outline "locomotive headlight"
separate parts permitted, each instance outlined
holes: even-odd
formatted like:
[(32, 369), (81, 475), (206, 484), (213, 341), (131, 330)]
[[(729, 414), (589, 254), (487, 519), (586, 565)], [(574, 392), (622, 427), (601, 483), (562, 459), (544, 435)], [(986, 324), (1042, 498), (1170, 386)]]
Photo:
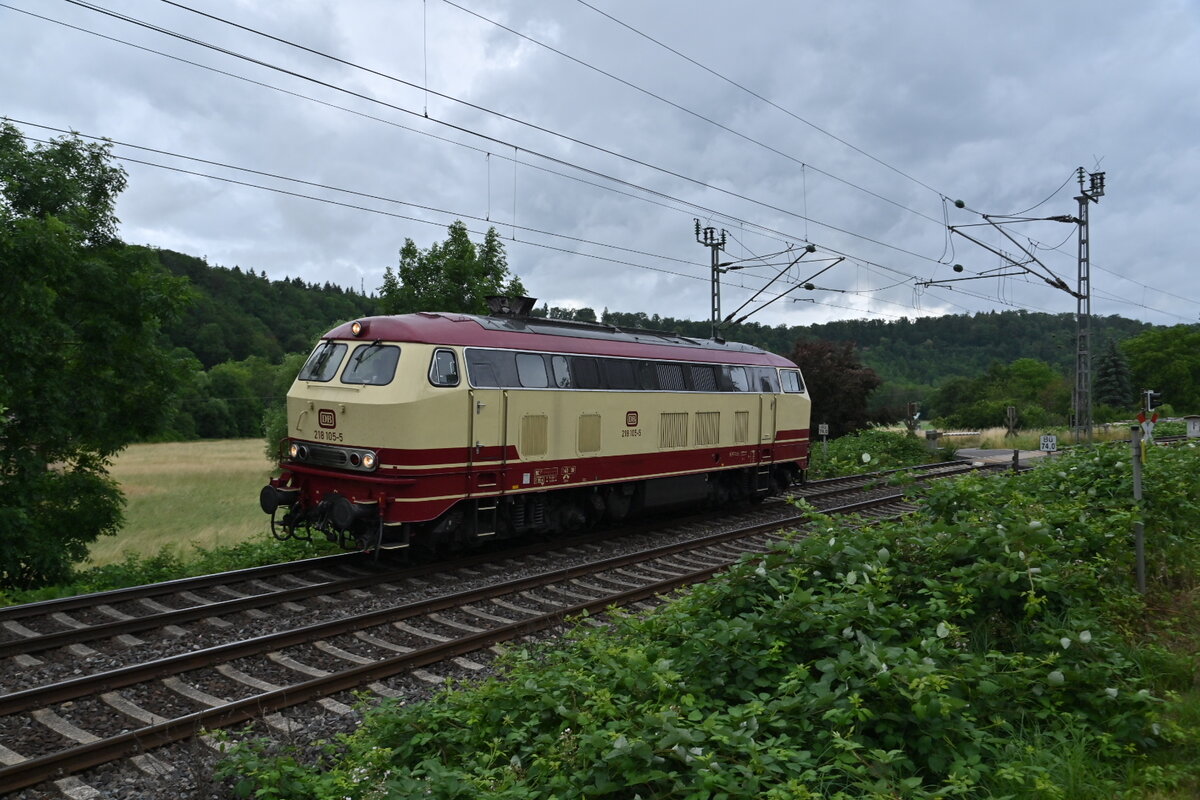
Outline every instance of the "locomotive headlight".
[(296, 459), (298, 457), (300, 450), (298, 443), (292, 442), (289, 447), (289, 454), (292, 459)]
[(362, 466), (366, 469), (374, 469), (376, 465), (376, 457), (374, 453), (367, 452), (362, 455)]
[(351, 325), (351, 332), (353, 336), (358, 337), (363, 336), (367, 331), (369, 326), (366, 322), (356, 320)]

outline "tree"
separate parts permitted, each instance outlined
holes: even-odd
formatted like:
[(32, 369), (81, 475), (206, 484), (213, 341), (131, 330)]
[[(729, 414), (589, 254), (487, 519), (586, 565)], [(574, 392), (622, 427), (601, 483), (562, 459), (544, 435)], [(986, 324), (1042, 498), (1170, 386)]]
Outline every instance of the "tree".
[(73, 561), (83, 560), (90, 542), (119, 528), (123, 499), (107, 472), (109, 459), (131, 441), (156, 433), (170, 416), (172, 396), (183, 372), (172, 353), (158, 346), (159, 323), (179, 312), (186, 300), (186, 283), (165, 274), (151, 250), (123, 245), (116, 237), (115, 199), (126, 183), (125, 172), (110, 163), (109, 147), (66, 137), (29, 149), (17, 128), (0, 122), (0, 309), (0, 406), (7, 407), (0, 430), (0, 586), (29, 587), (67, 578)]
[(862, 365), (852, 342), (833, 342), (817, 340), (802, 340), (795, 343), (791, 359), (801, 367), (812, 402), (812, 423), (829, 423), (834, 436), (845, 434), (866, 426), (871, 420), (867, 407), (869, 395), (883, 383), (874, 370)]
[(491, 295), (524, 296), (525, 290), (518, 277), (509, 273), (502, 241), (494, 228), (489, 228), (482, 245), (478, 247), (471, 241), (465, 223), (457, 220), (449, 226), (449, 236), (443, 244), (436, 243), (426, 250), (419, 250), (411, 239), (406, 239), (395, 272), (388, 266), (380, 291), (384, 313), (393, 314), (432, 311), (487, 313), (485, 297)]
[(1007, 365), (996, 362), (989, 367), (986, 373), (976, 378), (952, 378), (934, 393), (931, 399), (932, 412), (947, 425), (956, 428), (988, 428), (1003, 424), (1008, 406), (1016, 407), (1020, 424), (1026, 427), (1041, 427), (1061, 423), (1066, 417), (1071, 391), (1066, 378), (1047, 363), (1036, 359), (1020, 358)]
[(1126, 410), (1134, 406), (1135, 398), (1132, 386), (1132, 378), (1128, 363), (1118, 348), (1115, 341), (1110, 339), (1104, 352), (1097, 361), (1093, 393), (1095, 403), (1118, 410)]
[(1162, 393), (1164, 401), (1177, 409), (1191, 413), (1200, 411), (1200, 325), (1192, 324), (1153, 329), (1122, 343), (1122, 349), (1132, 365), (1134, 389), (1152, 389)]

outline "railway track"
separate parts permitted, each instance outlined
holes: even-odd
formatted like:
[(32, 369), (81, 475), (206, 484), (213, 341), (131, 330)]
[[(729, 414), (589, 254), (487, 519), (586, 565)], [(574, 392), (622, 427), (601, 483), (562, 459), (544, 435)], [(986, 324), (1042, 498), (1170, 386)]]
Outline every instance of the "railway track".
[[(803, 517), (782, 503), (766, 504), (711, 534), (712, 516), (683, 525), (690, 530), (668, 542), (633, 533), (624, 552), (613, 553), (610, 533), (578, 538), (568, 546), (530, 545), (518, 555), (481, 554), (438, 567), (387, 568), (354, 558), (301, 564), (304, 586), (263, 588), (255, 570), (205, 577), (209, 591), (251, 583), (260, 590), (253, 594), (171, 609), (162, 599), (195, 596), (200, 584), (180, 582), (47, 604), (38, 612), (26, 606), (0, 611), (0, 620), (34, 633), (0, 643), (0, 657), (20, 668), (20, 680), (0, 697), (0, 795), (57, 779), (63, 792), (75, 784), (62, 777), (121, 758), (140, 758), (143, 771), (161, 769), (147, 751), (212, 730), (259, 718), (281, 731), (290, 728), (282, 709), (315, 701), (329, 714), (343, 716), (354, 713), (338, 694), (365, 686), (384, 696), (397, 694), (392, 680), (405, 674), (436, 681), (424, 668), (437, 664), (468, 674), (484, 668), (470, 654), (559, 625), (568, 616), (642, 601), (709, 578), (746, 553), (763, 552), (781, 529), (797, 525)], [(86, 623), (80, 610), (114, 604), (118, 595), (123, 603), (142, 603), (150, 596), (162, 609), (143, 616)], [(894, 515), (907, 507), (901, 494), (887, 487), (871, 489), (872, 498), (824, 509), (832, 513), (867, 510)], [(819, 482), (801, 488), (796, 494), (823, 505), (882, 476)], [(927, 465), (916, 472), (928, 477), (957, 474), (970, 468)], [(221, 641), (187, 633), (187, 625), (220, 634)], [(64, 628), (34, 632), (47, 618)], [(155, 631), (157, 642), (143, 642), (133, 634)]]

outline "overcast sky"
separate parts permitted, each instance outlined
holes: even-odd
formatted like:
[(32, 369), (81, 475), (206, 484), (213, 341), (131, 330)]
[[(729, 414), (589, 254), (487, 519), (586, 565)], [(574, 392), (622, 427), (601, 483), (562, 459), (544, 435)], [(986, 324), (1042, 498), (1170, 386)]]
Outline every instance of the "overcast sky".
[[(1169, 325), (1200, 320), (1200, 292), (1193, 263), (1200, 182), (1200, 5), (1190, 0), (971, 3), (875, 0), (842, 3), (591, 0), (291, 0), (282, 3), (247, 0), (0, 0), (0, 112), (33, 138), (55, 135), (38, 124), (111, 138), (115, 154), (201, 175), (125, 161), (130, 183), (118, 206), (123, 239), (206, 257), (210, 263), (376, 291), (407, 237), (423, 248), (445, 238), (448, 223), (462, 218), (478, 242), (490, 224), (504, 236), (510, 268), (541, 303), (707, 319), (710, 251), (696, 241), (694, 219), (728, 235), (721, 259), (741, 268), (722, 276), (723, 313), (732, 312), (767, 286), (738, 316), (812, 278), (750, 319), (772, 324), (809, 324), (844, 318), (886, 319), (997, 309), (1075, 312), (1076, 298), (1009, 264), (1007, 253), (1076, 287), (1078, 225), (1070, 222), (1021, 222), (1004, 226), (1014, 243), (980, 215), (1078, 215), (1076, 169), (1106, 172), (1105, 195), (1090, 206), (1092, 310)], [(1002, 271), (1010, 276), (920, 285)], [(947, 231), (957, 225), (983, 245)]]

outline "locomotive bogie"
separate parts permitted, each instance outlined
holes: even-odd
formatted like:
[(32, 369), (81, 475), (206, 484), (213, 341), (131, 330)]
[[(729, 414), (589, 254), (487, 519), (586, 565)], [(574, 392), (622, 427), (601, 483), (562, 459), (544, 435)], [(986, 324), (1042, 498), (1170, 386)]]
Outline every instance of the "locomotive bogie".
[(275, 524), (277, 510), (286, 509), (278, 525), (285, 536), (311, 527), (342, 543), (368, 548), (436, 541), (452, 544), (514, 533), (568, 530), (647, 511), (759, 498), (781, 490), (807, 467), (810, 404), (798, 369), (788, 361), (756, 349), (595, 327), (534, 329), (534, 324), (461, 315), (422, 314), (360, 321), (360, 339), (345, 325), (323, 338), (288, 395), (289, 436), (281, 460), (282, 474), (263, 490), (261, 502)]

